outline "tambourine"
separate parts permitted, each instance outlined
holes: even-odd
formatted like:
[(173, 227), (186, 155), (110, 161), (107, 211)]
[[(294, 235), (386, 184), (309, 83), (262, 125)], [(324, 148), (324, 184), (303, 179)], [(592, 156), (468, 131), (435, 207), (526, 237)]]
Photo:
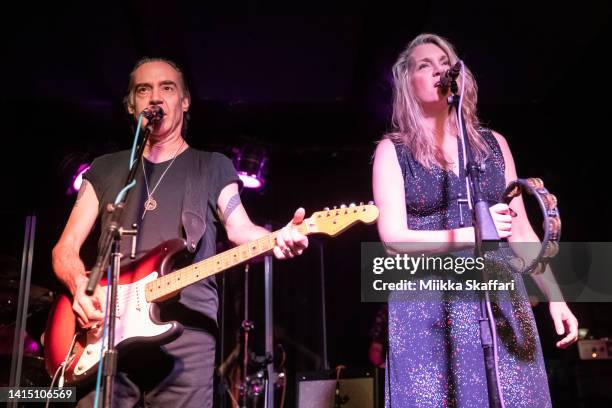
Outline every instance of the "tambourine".
[(538, 178), (530, 178), (526, 179), (517, 179), (509, 184), (503, 196), (503, 202), (508, 204), (516, 197), (525, 192), (534, 197), (538, 203), (543, 215), (543, 228), (544, 234), (539, 253), (527, 266), (521, 258), (522, 264), (518, 265), (514, 262), (510, 262), (510, 267), (517, 273), (540, 273), (544, 272), (547, 264), (559, 251), (559, 243), (561, 232), (561, 220), (556, 197), (545, 188), (542, 180)]

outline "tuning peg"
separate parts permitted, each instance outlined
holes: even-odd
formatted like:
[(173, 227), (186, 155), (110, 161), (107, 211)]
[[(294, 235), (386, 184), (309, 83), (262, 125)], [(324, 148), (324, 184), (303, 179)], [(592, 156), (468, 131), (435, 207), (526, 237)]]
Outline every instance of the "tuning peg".
[(333, 206), (333, 210), (336, 210), (337, 208), (337, 206)]
[(350, 203), (349, 208), (353, 208), (357, 205), (355, 203)]
[(368, 200), (368, 205), (373, 205), (374, 203), (374, 202), (370, 200), (369, 202)]
[(364, 203), (362, 200), (359, 205), (362, 206), (364, 205)]
[(328, 207), (324, 207), (324, 211), (328, 211), (331, 209)]
[(345, 209), (347, 206), (345, 204), (341, 204), (340, 209)]

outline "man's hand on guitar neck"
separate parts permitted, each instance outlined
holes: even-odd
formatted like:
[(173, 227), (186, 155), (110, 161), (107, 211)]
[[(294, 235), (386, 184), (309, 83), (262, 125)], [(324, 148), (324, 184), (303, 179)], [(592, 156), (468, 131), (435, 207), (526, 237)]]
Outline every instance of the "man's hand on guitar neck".
[(301, 255), (308, 246), (308, 238), (299, 232), (295, 227), (303, 222), (305, 215), (305, 210), (302, 208), (298, 208), (295, 213), (292, 220), (277, 234), (277, 244), (272, 251), (277, 259), (285, 259), (292, 258), (297, 255)]

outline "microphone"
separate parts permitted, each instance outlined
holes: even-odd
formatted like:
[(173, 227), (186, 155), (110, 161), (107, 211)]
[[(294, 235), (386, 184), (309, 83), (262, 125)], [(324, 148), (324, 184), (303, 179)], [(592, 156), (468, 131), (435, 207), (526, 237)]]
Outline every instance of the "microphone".
[(147, 119), (151, 122), (156, 122), (161, 120), (165, 114), (161, 106), (155, 105), (151, 105), (153, 106), (148, 107), (143, 110), (141, 114)]
[(448, 88), (451, 86), (452, 82), (456, 80), (459, 75), (461, 71), (461, 61), (457, 61), (457, 63), (445, 72), (441, 74), (439, 83), (439, 87), (444, 88)]

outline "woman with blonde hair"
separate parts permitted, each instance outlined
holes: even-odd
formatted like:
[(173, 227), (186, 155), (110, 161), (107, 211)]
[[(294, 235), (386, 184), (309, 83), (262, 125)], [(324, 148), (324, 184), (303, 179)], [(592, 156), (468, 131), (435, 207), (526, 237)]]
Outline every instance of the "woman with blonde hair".
[[(373, 189), (375, 201), (380, 210), (378, 228), (381, 239), (390, 253), (406, 252), (406, 245), (427, 255), (473, 250), (475, 240), (470, 209), (465, 203), (466, 191), (464, 162), (455, 109), (448, 106), (449, 89), (440, 86), (441, 75), (459, 60), (453, 46), (441, 36), (422, 33), (414, 39), (400, 55), (393, 68), (394, 83), (393, 130), (382, 139), (376, 149), (373, 168)], [(394, 299), (394, 292), (389, 301), (389, 346), (387, 368), (386, 406), (393, 407), (488, 407), (488, 395), (483, 353), (479, 333), (480, 295), (473, 291), (430, 291), (428, 301)], [(523, 296), (493, 303), (497, 335), (498, 371), (499, 389), (506, 407), (551, 407), (546, 374), (535, 321), (528, 300)], [(514, 162), (507, 142), (500, 134), (480, 126), (476, 115), (477, 85), (467, 66), (457, 80), (463, 90), (462, 109), (467, 139), (475, 160), (482, 165), (481, 184), (484, 195), (492, 205), (490, 211), (499, 236), (511, 242), (534, 242), (539, 240), (530, 225), (520, 195), (508, 205), (501, 203), (506, 185), (517, 178)], [(565, 348), (577, 339), (577, 320), (564, 302), (551, 302), (549, 309), (558, 334), (563, 335), (556, 347)], [(548, 270), (535, 281), (550, 299), (561, 299), (557, 285), (543, 285), (542, 279), (552, 272)], [(517, 293), (525, 295), (522, 280), (517, 276)]]

